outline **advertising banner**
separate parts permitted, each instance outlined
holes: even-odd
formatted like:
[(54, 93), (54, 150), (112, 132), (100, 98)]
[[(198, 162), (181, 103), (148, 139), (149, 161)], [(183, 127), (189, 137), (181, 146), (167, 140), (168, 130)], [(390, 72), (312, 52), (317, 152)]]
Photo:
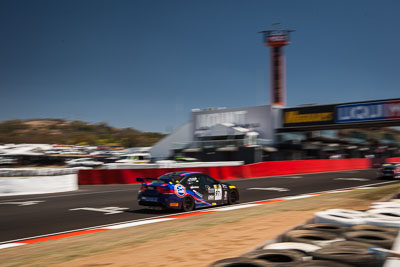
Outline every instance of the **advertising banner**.
[(369, 122), (382, 122), (382, 124), (400, 125), (400, 99), (385, 100), (355, 103), (326, 105), (310, 106), (291, 108), (285, 108), (282, 112), (282, 124), (283, 128), (292, 127), (323, 126), (329, 125), (330, 128), (336, 124), (339, 128), (344, 126), (345, 123), (363, 123), (364, 121), (367, 127)]
[(340, 105), (336, 107), (336, 123), (349, 123), (353, 122), (374, 121), (393, 119), (400, 118), (400, 101), (390, 101), (386, 102), (379, 102), (365, 103), (345, 105)]
[(320, 106), (315, 106), (292, 108), (284, 109), (282, 118), (283, 122), (283, 127), (289, 127), (306, 126), (319, 125), (334, 124), (334, 109), (335, 105), (322, 105)]
[(377, 102), (373, 103), (356, 104), (346, 105), (341, 105), (337, 107), (336, 111), (336, 122), (339, 123), (357, 122), (366, 121), (380, 120), (385, 119), (384, 110), (384, 102)]
[(385, 113), (389, 119), (396, 119), (400, 118), (400, 101), (390, 101), (392, 102), (387, 102), (387, 104), (385, 106)]

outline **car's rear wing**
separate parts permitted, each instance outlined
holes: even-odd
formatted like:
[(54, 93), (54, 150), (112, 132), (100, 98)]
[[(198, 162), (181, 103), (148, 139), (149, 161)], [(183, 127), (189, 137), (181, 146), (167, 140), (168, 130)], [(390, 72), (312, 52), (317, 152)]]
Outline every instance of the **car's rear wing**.
[(147, 181), (145, 180), (155, 180), (158, 178), (145, 178), (137, 177), (136, 180), (137, 182), (144, 183)]

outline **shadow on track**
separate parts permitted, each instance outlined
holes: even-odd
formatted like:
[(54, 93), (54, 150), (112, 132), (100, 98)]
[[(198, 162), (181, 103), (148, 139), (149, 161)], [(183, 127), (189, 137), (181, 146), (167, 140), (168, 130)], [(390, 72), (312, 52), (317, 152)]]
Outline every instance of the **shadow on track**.
[(172, 210), (162, 209), (140, 209), (136, 210), (131, 210), (123, 211), (127, 213), (140, 214), (144, 214), (161, 215), (166, 215), (180, 213), (181, 211)]

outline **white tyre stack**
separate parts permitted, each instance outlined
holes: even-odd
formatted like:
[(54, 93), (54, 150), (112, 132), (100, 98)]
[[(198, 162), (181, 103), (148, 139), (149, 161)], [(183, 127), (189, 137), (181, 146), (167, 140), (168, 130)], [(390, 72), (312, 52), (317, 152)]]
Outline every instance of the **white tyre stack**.
[(370, 216), (367, 212), (345, 209), (330, 209), (325, 211), (317, 212), (315, 214), (315, 222), (317, 223), (336, 224), (344, 226), (349, 226), (361, 224), (366, 224), (366, 219)]
[(400, 202), (376, 202), (371, 205), (371, 209), (367, 211), (371, 216), (366, 221), (367, 225), (368, 224), (385, 227), (391, 227), (400, 228)]
[(284, 249), (297, 250), (306, 253), (320, 249), (322, 247), (315, 245), (306, 243), (294, 242), (279, 242), (281, 243), (277, 243), (269, 244), (264, 246), (263, 249)]

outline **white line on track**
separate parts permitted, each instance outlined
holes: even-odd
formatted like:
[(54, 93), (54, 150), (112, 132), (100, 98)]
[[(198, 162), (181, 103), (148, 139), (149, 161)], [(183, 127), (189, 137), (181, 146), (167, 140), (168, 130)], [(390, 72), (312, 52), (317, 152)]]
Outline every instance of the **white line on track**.
[(89, 211), (102, 212), (104, 215), (117, 214), (125, 212), (125, 210), (129, 210), (129, 208), (117, 207), (110, 207), (96, 208), (86, 207), (82, 207), (80, 208), (68, 209), (71, 211), (75, 211), (82, 210)]
[(5, 205), (9, 204), (10, 205), (27, 206), (36, 205), (36, 204), (44, 202), (45, 201), (30, 201), (18, 202), (9, 201), (5, 202), (0, 202), (0, 206), (1, 204)]
[(228, 207), (218, 208), (214, 210), (221, 211), (227, 211), (240, 209), (245, 208), (258, 206), (263, 204), (239, 204), (241, 205), (237, 205)]
[[(398, 181), (388, 181), (386, 182), (382, 182), (370, 184), (363, 185), (356, 188), (361, 188), (370, 186), (381, 185), (390, 183), (394, 183)], [(351, 187), (349, 188), (354, 188), (352, 187)]]
[(285, 199), (293, 200), (298, 199), (313, 197), (310, 195), (300, 195), (298, 196), (293, 196), (285, 197)]
[(336, 178), (333, 180), (342, 180), (357, 181), (368, 181), (371, 179), (361, 178)]
[(283, 192), (290, 191), (289, 189), (285, 188), (270, 187), (268, 188), (247, 188), (247, 190), (255, 190), (270, 191), (274, 191)]
[(108, 229), (120, 229), (125, 228), (142, 225), (147, 224), (160, 222), (165, 221), (173, 220), (175, 218), (158, 218), (160, 219), (149, 220), (136, 222), (121, 224), (105, 227)]
[(20, 246), (25, 244), (22, 243), (18, 243), (20, 244), (16, 243), (13, 243), (9, 244), (0, 244), (0, 249), (15, 247)]

